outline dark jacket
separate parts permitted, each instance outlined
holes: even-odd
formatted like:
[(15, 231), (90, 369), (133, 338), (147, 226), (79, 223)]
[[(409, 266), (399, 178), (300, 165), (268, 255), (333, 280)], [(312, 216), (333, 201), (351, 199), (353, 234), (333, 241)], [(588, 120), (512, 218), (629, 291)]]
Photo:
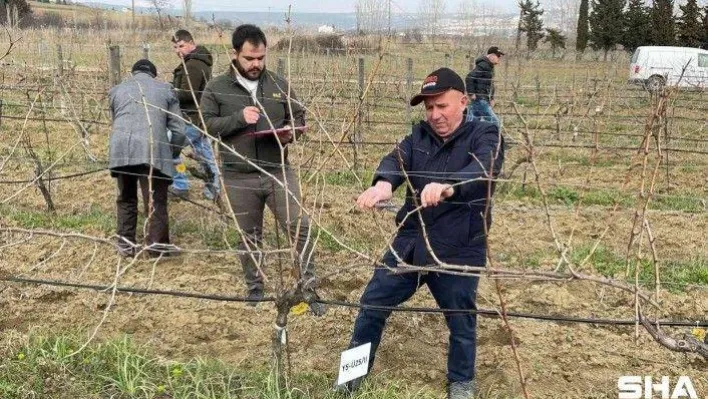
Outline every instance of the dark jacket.
[(181, 62), (173, 72), (173, 84), (183, 113), (194, 123), (199, 123), (199, 118), (196, 104), (190, 88), (190, 83), (198, 102), (207, 83), (211, 78), (213, 59), (209, 51), (204, 46), (197, 46), (195, 50), (184, 57), (184, 63)]
[[(247, 89), (237, 81), (233, 68), (229, 68), (228, 72), (215, 78), (209, 82), (202, 97), (201, 104), (203, 114), (209, 134), (222, 137), (224, 143), (263, 169), (276, 169), (281, 167), (281, 155), (279, 145), (274, 135), (256, 136), (249, 135), (249, 133), (270, 129), (270, 125), (265, 117), (261, 117), (256, 124), (246, 124), (242, 112), (245, 107), (256, 105)], [(295, 127), (305, 125), (305, 110), (298, 102), (294, 92), (290, 92), (292, 115), (289, 110), (288, 99), (288, 81), (270, 71), (264, 70), (260, 77), (256, 95), (258, 100), (262, 104), (267, 115), (276, 129), (288, 124)], [(230, 151), (220, 147), (223, 167), (228, 170), (248, 173), (258, 171)], [(287, 163), (287, 146), (285, 152), (285, 163)]]
[[(500, 172), (504, 158), (503, 141), (496, 126), (491, 123), (476, 121), (463, 123), (446, 142), (442, 141), (425, 121), (414, 126), (412, 132), (390, 154), (383, 158), (373, 178), (374, 184), (381, 179), (389, 181), (394, 189), (405, 184), (407, 188), (405, 203), (396, 216), (396, 223), (400, 228), (392, 246), (402, 259), (415, 265), (435, 265), (433, 257), (428, 253), (418, 215), (413, 214), (404, 219), (415, 207), (414, 199), (420, 204), (420, 193), (427, 184), (433, 182), (452, 184), (476, 178), (485, 178), (487, 171), (492, 169), (492, 176), (496, 177)], [(486, 239), (483, 214), (487, 215), (487, 229), (491, 224), (491, 204), (487, 199), (489, 193), (494, 193), (494, 182), (482, 180), (469, 182), (454, 187), (455, 194), (435, 207), (424, 208), (421, 212), (431, 246), (439, 260), (453, 264), (482, 266), (486, 264)], [(394, 267), (395, 260), (389, 251), (383, 261)], [(406, 184), (405, 176), (401, 172), (401, 163), (408, 176), (414, 191)]]
[(476, 99), (489, 101), (494, 99), (494, 85), (493, 81), (494, 75), (494, 66), (485, 55), (475, 59), (475, 67), (466, 77), (466, 89), (468, 95), (476, 95)]
[[(179, 105), (170, 84), (162, 82), (143, 72), (138, 72), (128, 79), (110, 89), (108, 97), (113, 120), (109, 148), (109, 166), (115, 178), (115, 171), (128, 166), (150, 165), (162, 175), (172, 177), (174, 173), (173, 156), (179, 153), (185, 142), (184, 123), (179, 117)], [(167, 133), (168, 128), (172, 132), (169, 140)]]

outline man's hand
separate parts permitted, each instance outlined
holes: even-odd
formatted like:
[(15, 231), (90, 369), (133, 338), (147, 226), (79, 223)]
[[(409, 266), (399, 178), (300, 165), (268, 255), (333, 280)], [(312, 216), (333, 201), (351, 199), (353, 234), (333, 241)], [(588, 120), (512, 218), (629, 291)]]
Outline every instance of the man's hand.
[(277, 136), (282, 146), (283, 145), (287, 144), (293, 141), (293, 136), (292, 129), (290, 125), (286, 125), (281, 128), (282, 129), (289, 129), (286, 133), (278, 134)]
[(421, 194), (422, 207), (437, 206), (443, 200), (450, 197), (454, 194), (454, 189), (451, 185), (447, 184), (433, 183), (428, 183), (424, 188)]
[(248, 124), (255, 124), (257, 123), (259, 118), (260, 118), (260, 109), (255, 106), (247, 106), (242, 110), (244, 120)]
[(391, 200), (392, 196), (392, 187), (391, 183), (380, 179), (374, 186), (370, 187), (361, 194), (357, 199), (357, 204), (360, 209), (373, 209), (378, 202)]
[(493, 107), (494, 107), (495, 103), (495, 100), (494, 99), (490, 99), (490, 106)]

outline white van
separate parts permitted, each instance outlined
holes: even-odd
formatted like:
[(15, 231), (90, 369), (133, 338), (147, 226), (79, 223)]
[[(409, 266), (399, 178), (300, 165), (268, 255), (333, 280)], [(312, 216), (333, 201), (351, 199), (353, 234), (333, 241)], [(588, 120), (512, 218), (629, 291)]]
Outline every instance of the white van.
[(708, 51), (696, 48), (661, 46), (643, 46), (636, 49), (631, 59), (629, 78), (630, 83), (642, 85), (651, 91), (655, 91), (666, 85), (678, 87), (701, 89), (708, 89)]

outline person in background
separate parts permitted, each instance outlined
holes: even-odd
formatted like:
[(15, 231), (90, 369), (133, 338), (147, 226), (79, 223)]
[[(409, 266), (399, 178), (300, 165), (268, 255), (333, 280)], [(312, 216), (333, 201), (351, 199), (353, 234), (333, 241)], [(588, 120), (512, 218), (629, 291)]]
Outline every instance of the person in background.
[[(183, 114), (190, 122), (186, 124), (185, 131), (187, 139), (200, 166), (200, 170), (189, 171), (206, 181), (203, 193), (204, 197), (209, 200), (214, 200), (218, 197), (220, 190), (219, 173), (209, 139), (198, 129), (203, 128), (199, 114), (198, 105), (204, 89), (211, 78), (213, 59), (211, 53), (203, 46), (196, 44), (191, 33), (186, 30), (177, 30), (172, 38), (173, 48), (180, 60), (180, 64), (173, 71), (173, 85)], [(174, 162), (183, 170), (177, 172), (170, 190), (175, 195), (179, 197), (186, 197), (189, 189), (189, 184), (180, 158)]]
[(486, 55), (478, 57), (475, 61), (475, 67), (466, 77), (466, 84), (467, 92), (470, 102), (467, 114), (468, 121), (474, 118), (492, 123), (499, 126), (500, 122), (493, 110), (495, 103), (494, 97), (495, 93), (494, 84), (494, 67), (499, 64), (504, 53), (497, 46), (492, 46), (488, 50)]
[[(264, 209), (266, 205), (275, 215), (278, 225), (287, 232), (296, 246), (298, 274), (303, 289), (315, 297), (314, 239), (311, 234), (308, 216), (301, 211), (301, 199), (299, 181), (288, 160), (288, 146), (295, 138), (293, 131), (305, 126), (305, 109), (301, 106), (287, 81), (266, 68), (267, 40), (262, 30), (255, 25), (245, 24), (237, 27), (232, 34), (232, 64), (228, 71), (210, 81), (200, 102), (209, 134), (221, 137), (225, 147), (220, 151), (226, 192), (240, 229), (245, 233), (238, 249), (246, 251), (260, 248), (263, 234)], [(252, 252), (240, 256), (248, 291), (248, 298), (253, 306), (264, 297), (264, 281), (259, 269), (263, 262), (258, 253)], [(314, 315), (320, 316), (326, 313), (325, 305), (313, 301), (309, 307)], [(287, 127), (280, 135), (271, 131), (271, 124), (276, 129)]]
[[(148, 207), (147, 217), (148, 221), (147, 235), (144, 239), (148, 255), (155, 256), (175, 254), (176, 247), (170, 245), (168, 214), (168, 189), (174, 173), (173, 158), (178, 157), (185, 142), (184, 124), (180, 116), (180, 107), (171, 85), (157, 80), (156, 66), (147, 59), (136, 61), (132, 68), (132, 77), (110, 89), (108, 96), (113, 121), (109, 146), (109, 168), (118, 185), (117, 210), (118, 253), (125, 257), (134, 256), (136, 251), (136, 233), (138, 209), (138, 182), (143, 190), (143, 198)], [(172, 133), (168, 140), (168, 128)]]

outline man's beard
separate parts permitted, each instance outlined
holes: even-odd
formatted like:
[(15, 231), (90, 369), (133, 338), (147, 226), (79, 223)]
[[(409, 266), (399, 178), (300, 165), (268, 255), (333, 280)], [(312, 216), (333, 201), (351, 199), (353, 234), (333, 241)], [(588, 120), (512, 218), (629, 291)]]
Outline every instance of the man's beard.
[(259, 80), (260, 77), (263, 71), (264, 70), (257, 70), (258, 72), (257, 76), (254, 77), (245, 70), (238, 61), (239, 60), (232, 60), (232, 63), (237, 70), (241, 76), (249, 80)]

